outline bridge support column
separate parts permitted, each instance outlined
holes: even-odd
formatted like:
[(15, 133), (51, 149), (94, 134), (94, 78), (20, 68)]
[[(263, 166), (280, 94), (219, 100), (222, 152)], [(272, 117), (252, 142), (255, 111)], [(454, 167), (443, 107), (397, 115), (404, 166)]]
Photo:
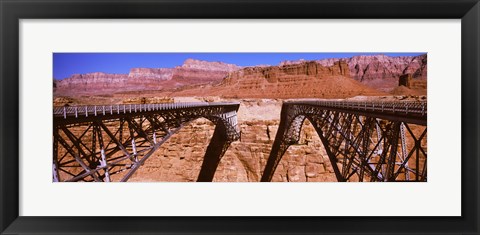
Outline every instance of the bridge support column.
[(212, 182), (215, 173), (221, 159), (226, 151), (230, 145), (231, 141), (229, 139), (227, 135), (226, 129), (223, 123), (218, 122), (211, 140), (207, 148), (202, 165), (197, 181), (198, 182)]
[(271, 152), (269, 157), (264, 171), (262, 175), (261, 182), (270, 182), (272, 179), (275, 171), (286, 150), (287, 150), (290, 145), (285, 143), (281, 141), (278, 142), (280, 143), (275, 143), (276, 141), (275, 141), (272, 148)]
[[(281, 117), (278, 130), (266, 165), (260, 181), (263, 182), (270, 182), (272, 179), (276, 169), (278, 165), (284, 154), (291, 144), (298, 142), (301, 127), (304, 120), (304, 116), (296, 120), (298, 121), (292, 120), (291, 110), (284, 106), (283, 105), (281, 112)], [(292, 123), (298, 124), (293, 126)]]

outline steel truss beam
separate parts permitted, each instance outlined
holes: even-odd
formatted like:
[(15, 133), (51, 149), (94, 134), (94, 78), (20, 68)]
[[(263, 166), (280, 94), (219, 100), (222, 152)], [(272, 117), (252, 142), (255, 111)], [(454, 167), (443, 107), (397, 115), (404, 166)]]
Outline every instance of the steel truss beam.
[(324, 146), (337, 180), (341, 182), (350, 181), (427, 181), (427, 145), (427, 127), (426, 102), (398, 102), (384, 103), (362, 102), (345, 102), (323, 101), (319, 102), (309, 101), (302, 102), (285, 102), (282, 107), (280, 124), (270, 155), (263, 173), (261, 181), (271, 181), (275, 171), (282, 157), (290, 145), (298, 143), (303, 123), (308, 119), (315, 129)]
[(104, 182), (119, 181), (126, 182), (133, 175), (158, 148), (185, 125), (198, 118), (205, 118), (213, 122), (216, 127), (210, 143), (207, 148), (199, 175), (198, 181), (212, 181), (218, 164), (231, 143), (240, 137), (237, 120), (238, 103), (177, 103), (175, 104), (157, 104), (66, 107), (54, 109), (53, 151), (54, 149), (52, 173), (53, 181), (91, 181)]

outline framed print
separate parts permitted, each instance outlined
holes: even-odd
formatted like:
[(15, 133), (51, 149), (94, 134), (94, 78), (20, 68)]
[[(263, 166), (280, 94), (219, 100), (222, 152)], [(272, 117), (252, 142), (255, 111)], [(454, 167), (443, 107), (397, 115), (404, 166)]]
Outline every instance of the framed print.
[(417, 233), (478, 234), (478, 123), (479, 1), (319, 1), (175, 1), (4, 1), (0, 4), (2, 17), (1, 116), (1, 198), (0, 227), (3, 234), (50, 233), (70, 234), (79, 233), (173, 233)]

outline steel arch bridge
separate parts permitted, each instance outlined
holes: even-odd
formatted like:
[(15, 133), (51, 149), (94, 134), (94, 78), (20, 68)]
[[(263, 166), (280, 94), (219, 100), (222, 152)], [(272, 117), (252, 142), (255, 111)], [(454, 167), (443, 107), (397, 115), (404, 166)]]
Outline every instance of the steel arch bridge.
[(261, 181), (271, 181), (276, 168), (287, 149), (293, 144), (298, 143), (303, 125), (306, 119), (313, 125), (322, 142), (332, 166), (337, 180), (341, 182), (350, 181), (427, 181), (427, 102), (363, 102), (341, 101), (291, 101), (283, 103), (279, 127)]
[(53, 109), (53, 181), (97, 181), (101, 182), (120, 181), (127, 181), (161, 145), (186, 124), (198, 118), (206, 118), (215, 124), (214, 133), (207, 148), (197, 181), (212, 181), (217, 167), (222, 157), (232, 142), (239, 139), (240, 135), (237, 123), (237, 111), (240, 103), (212, 103), (200, 102), (195, 103), (139, 104), (131, 104), (100, 106), (62, 107)]

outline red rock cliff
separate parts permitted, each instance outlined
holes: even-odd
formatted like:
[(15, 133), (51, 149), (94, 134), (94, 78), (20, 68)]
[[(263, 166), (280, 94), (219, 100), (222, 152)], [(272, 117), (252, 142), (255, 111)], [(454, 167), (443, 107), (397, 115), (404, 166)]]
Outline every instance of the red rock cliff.
[(176, 92), (175, 95), (180, 96), (221, 96), (231, 98), (341, 98), (350, 97), (356, 95), (381, 95), (383, 94), (365, 86), (359, 82), (351, 79), (347, 63), (344, 61), (337, 61), (331, 66), (324, 66), (314, 61), (292, 64), (280, 66), (258, 67), (249, 67), (229, 73), (222, 82), (216, 85), (203, 87), (196, 87), (185, 89)]
[[(362, 81), (391, 78), (398, 79), (400, 75), (406, 74), (408, 73), (413, 74), (413, 78), (421, 78), (425, 79), (427, 76), (427, 54), (416, 56), (408, 56), (392, 57), (384, 55), (366, 55), (354, 56), (350, 58), (338, 59), (329, 59), (317, 60), (316, 62), (324, 66), (331, 66), (336, 62), (343, 59), (348, 65), (351, 77), (357, 80)], [(303, 63), (306, 61), (304, 60), (299, 60), (297, 61), (284, 61), (279, 65), (287, 65)]]
[(129, 74), (128, 75), (129, 79), (146, 80), (157, 80), (161, 81), (168, 80), (172, 79), (173, 72), (174, 70), (170, 68), (132, 68)]
[(232, 64), (228, 64), (220, 62), (211, 62), (188, 59), (183, 65), (173, 68), (131, 68), (129, 74), (111, 74), (99, 72), (84, 74), (76, 74), (62, 80), (58, 80), (54, 82), (56, 87), (55, 92), (62, 94), (89, 93), (93, 94), (100, 93), (134, 90), (172, 88), (184, 85), (192, 85), (220, 81), (230, 72), (240, 69), (240, 67)]
[(190, 84), (195, 83), (212, 82), (219, 81), (225, 77), (229, 72), (235, 71), (241, 68), (241, 67), (231, 64), (224, 63), (220, 62), (210, 62), (191, 59), (187, 59), (182, 66), (179, 66), (174, 69), (173, 78), (180, 81), (190, 83)]

